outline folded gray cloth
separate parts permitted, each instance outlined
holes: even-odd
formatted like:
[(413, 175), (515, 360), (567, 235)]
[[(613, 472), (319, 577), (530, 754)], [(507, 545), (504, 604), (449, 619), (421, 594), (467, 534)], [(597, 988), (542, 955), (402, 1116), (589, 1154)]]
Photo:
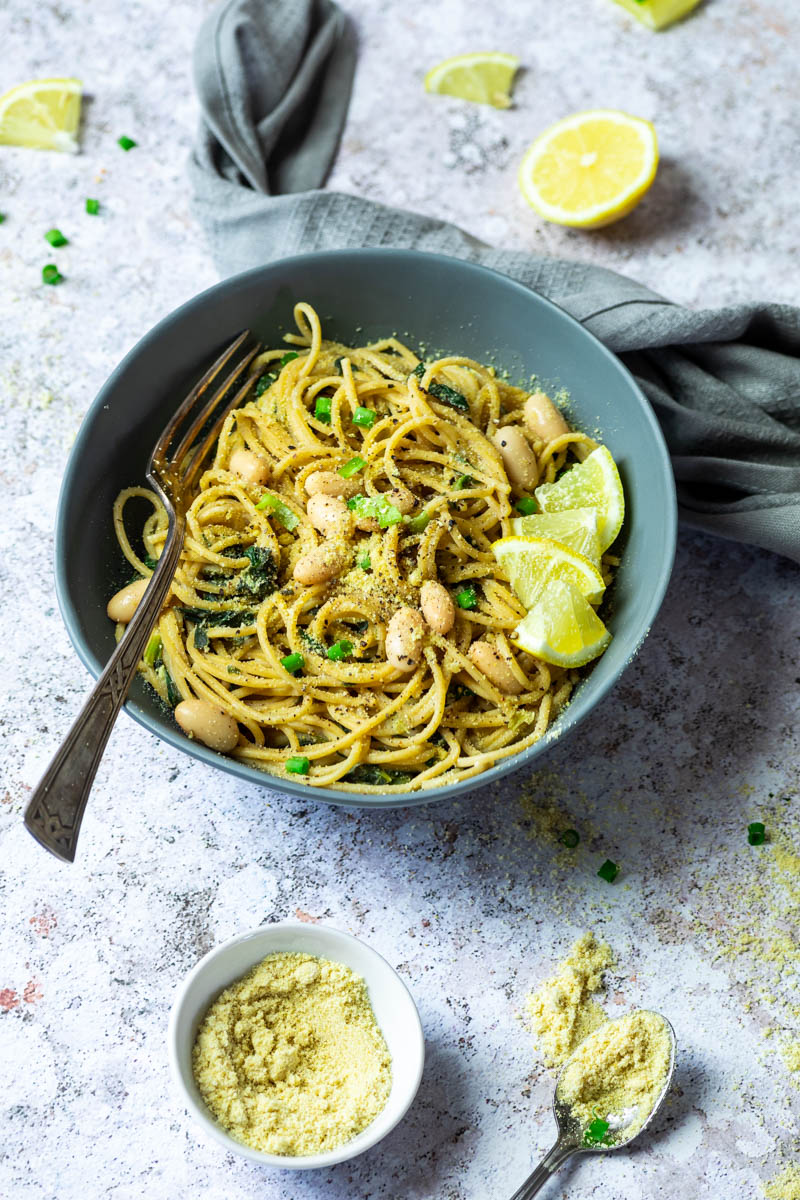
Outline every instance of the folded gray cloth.
[(785, 304), (750, 304), (695, 312), (674, 304), (638, 283), (603, 268), (491, 248), (451, 224), (347, 195), (320, 190), (332, 163), (345, 120), (355, 62), (354, 38), (346, 20), (331, 0), (226, 0), (202, 25), (195, 48), (194, 70), (203, 119), (190, 165), (197, 214), (208, 232), (214, 258), (224, 276), (292, 254), (332, 248), (388, 246), (410, 247), (461, 257), (505, 273), (561, 305), (613, 350), (632, 371), (655, 409), (671, 452), (682, 519), (695, 528), (772, 550), (800, 561), (800, 310)]

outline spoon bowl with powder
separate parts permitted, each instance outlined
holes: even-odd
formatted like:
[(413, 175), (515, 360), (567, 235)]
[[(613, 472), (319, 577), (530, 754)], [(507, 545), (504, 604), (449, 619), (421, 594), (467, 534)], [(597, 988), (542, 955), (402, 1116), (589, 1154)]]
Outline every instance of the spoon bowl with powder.
[(661, 1107), (669, 1089), (675, 1065), (676, 1038), (671, 1025), (661, 1014), (639, 1008), (620, 1018), (606, 1022), (581, 1042), (562, 1067), (556, 1081), (553, 1106), (558, 1132), (556, 1143), (510, 1200), (530, 1200), (567, 1158), (580, 1153), (605, 1153), (625, 1147), (648, 1126)]

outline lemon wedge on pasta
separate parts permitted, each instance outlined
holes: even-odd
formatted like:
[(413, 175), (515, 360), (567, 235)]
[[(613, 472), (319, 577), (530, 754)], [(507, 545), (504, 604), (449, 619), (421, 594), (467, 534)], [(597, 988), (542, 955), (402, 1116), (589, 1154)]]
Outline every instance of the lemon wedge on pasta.
[(609, 547), (619, 534), (625, 516), (625, 500), (618, 469), (607, 447), (600, 445), (581, 463), (576, 463), (553, 482), (544, 484), (535, 489), (534, 495), (541, 509), (548, 514), (589, 507), (596, 511), (598, 523), (597, 535), (601, 554)]
[(578, 668), (602, 654), (611, 640), (611, 635), (589, 602), (573, 584), (563, 579), (553, 579), (539, 600), (530, 610), (511, 635), (511, 642), (521, 649), (549, 663), (566, 668)]
[(533, 537), (510, 536), (497, 540), (491, 548), (497, 561), (508, 576), (511, 587), (524, 606), (529, 610), (537, 603), (551, 583), (556, 580), (570, 583), (591, 602), (599, 604), (606, 586), (598, 568), (583, 555), (552, 539)]
[(512, 519), (511, 524), (513, 531), (517, 535), (552, 539), (581, 554), (599, 568), (601, 555), (599, 543), (597, 511), (592, 507), (581, 507), (561, 512), (545, 512)]

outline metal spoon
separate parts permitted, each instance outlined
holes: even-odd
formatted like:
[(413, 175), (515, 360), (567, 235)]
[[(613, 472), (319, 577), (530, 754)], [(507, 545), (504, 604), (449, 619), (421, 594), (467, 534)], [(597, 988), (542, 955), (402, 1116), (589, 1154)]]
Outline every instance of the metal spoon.
[(611, 1127), (615, 1139), (612, 1145), (586, 1145), (584, 1141), (584, 1130), (579, 1120), (569, 1105), (559, 1095), (565, 1071), (572, 1060), (573, 1055), (563, 1063), (556, 1082), (553, 1101), (553, 1110), (558, 1130), (557, 1141), (533, 1172), (513, 1195), (510, 1200), (531, 1200), (556, 1170), (572, 1155), (580, 1153), (592, 1153), (607, 1154), (626, 1146), (650, 1124), (662, 1105), (670, 1086), (675, 1066), (676, 1040), (672, 1025), (660, 1014), (654, 1014), (663, 1020), (667, 1028), (670, 1040), (670, 1062), (663, 1087), (644, 1123), (633, 1133), (625, 1137), (625, 1125)]

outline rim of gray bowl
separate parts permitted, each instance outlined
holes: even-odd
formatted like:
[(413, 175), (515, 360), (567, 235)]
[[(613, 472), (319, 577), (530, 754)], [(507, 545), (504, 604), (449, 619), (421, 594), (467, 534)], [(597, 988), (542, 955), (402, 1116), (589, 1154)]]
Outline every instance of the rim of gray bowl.
[(118, 380), (142, 350), (158, 340), (195, 308), (202, 307), (209, 295), (269, 271), (290, 270), (293, 265), (348, 256), (364, 258), (436, 260), (496, 281), (557, 312), (565, 320), (623, 375), (638, 397), (645, 420), (649, 424), (666, 494), (670, 497), (669, 511), (664, 513), (666, 544), (641, 630), (619, 669), (596, 687), (590, 707), (577, 704), (582, 688), (539, 741), (471, 779), (408, 793), (354, 793), (328, 788), (318, 788), (270, 775), (186, 738), (179, 728), (160, 724), (128, 698), (123, 709), (142, 726), (180, 751), (251, 784), (294, 797), (347, 807), (408, 807), (446, 800), (484, 787), (521, 768), (576, 728), (609, 694), (640, 649), (661, 606), (671, 575), (677, 542), (677, 501), (670, 459), (661, 429), (649, 402), (629, 370), (613, 352), (562, 307), (523, 284), (496, 270), (452, 256), (402, 248), (343, 248), (281, 258), (224, 279), (191, 298), (163, 318), (138, 341), (114, 369), (87, 410), (69, 456), (58, 497), (54, 545), (54, 571), (57, 602), (69, 636), (79, 658), (94, 679), (98, 678), (105, 664), (95, 654), (82, 634), (77, 608), (73, 605), (66, 577), (69, 531), (65, 517), (67, 502), (85, 445), (90, 442), (93, 418), (112, 396)]

